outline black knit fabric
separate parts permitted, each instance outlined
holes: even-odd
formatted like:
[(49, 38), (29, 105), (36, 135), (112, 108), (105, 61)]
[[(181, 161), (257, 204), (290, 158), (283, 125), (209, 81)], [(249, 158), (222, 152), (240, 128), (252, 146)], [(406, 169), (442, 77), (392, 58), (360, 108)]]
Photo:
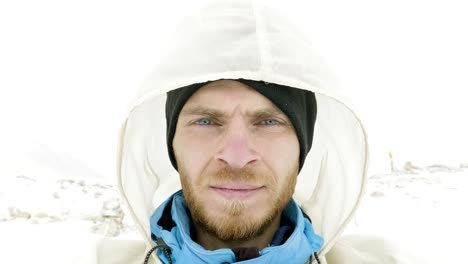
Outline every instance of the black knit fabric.
[[(315, 123), (317, 112), (317, 106), (314, 93), (309, 91), (271, 83), (266, 83), (262, 81), (257, 81), (241, 79), (236, 80), (254, 89), (263, 95), (275, 104), (283, 113), (287, 115), (294, 127), (297, 135), (300, 146), (299, 170), (301, 170), (307, 155), (311, 148), (312, 144)], [(168, 153), (173, 166), (177, 170), (177, 165), (172, 146), (173, 137), (174, 137), (179, 115), (181, 110), (189, 98), (201, 87), (210, 82), (194, 84), (167, 92), (166, 109), (167, 137), (167, 143)]]

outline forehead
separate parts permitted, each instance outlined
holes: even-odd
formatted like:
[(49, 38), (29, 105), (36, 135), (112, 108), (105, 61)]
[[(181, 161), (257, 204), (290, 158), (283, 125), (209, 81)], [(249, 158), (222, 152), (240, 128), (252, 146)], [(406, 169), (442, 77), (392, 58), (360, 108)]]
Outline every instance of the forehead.
[(218, 80), (203, 86), (191, 96), (183, 108), (197, 107), (218, 108), (224, 108), (227, 110), (230, 108), (239, 106), (253, 108), (269, 108), (281, 112), (279, 108), (266, 97), (260, 93), (246, 85), (240, 82), (232, 80)]

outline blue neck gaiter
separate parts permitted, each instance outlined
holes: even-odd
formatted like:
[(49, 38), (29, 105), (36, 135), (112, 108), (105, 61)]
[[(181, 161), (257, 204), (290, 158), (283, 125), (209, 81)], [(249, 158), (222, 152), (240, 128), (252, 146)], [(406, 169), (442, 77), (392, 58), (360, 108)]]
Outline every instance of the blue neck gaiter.
[[(252, 259), (236, 262), (236, 257), (234, 253), (231, 249), (227, 248), (215, 250), (206, 250), (200, 245), (193, 241), (190, 235), (190, 216), (189, 218), (187, 207), (182, 191), (178, 191), (157, 208), (151, 217), (150, 222), (152, 237), (156, 243), (157, 238), (162, 239), (165, 243), (170, 248), (172, 263), (191, 263), (195, 264), (216, 263), (241, 263), (245, 264), (266, 263), (305, 263), (313, 253), (318, 251), (323, 244), (323, 238), (314, 233), (312, 225), (308, 219), (304, 217), (300, 208), (293, 199), (284, 209), (283, 214), (293, 225), (294, 229), (288, 239), (280, 245), (266, 247), (259, 252), (259, 256)], [(170, 206), (170, 212), (172, 219), (169, 230), (163, 228), (160, 223), (167, 206)], [(163, 263), (168, 263), (168, 259), (160, 249), (156, 252)]]

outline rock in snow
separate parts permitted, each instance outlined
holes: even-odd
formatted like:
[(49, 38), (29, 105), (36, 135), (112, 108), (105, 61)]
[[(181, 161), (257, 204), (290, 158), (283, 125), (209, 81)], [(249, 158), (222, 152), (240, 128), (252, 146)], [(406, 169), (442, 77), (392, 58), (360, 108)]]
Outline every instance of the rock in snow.
[(65, 222), (71, 220), (78, 220), (90, 223), (89, 232), (105, 236), (114, 237), (124, 233), (133, 233), (136, 231), (130, 221), (128, 221), (120, 200), (118, 193), (114, 187), (106, 183), (88, 179), (64, 178), (65, 179), (38, 178), (31, 176), (18, 175), (18, 176), (3, 177), (0, 183), (4, 187), (0, 197), (0, 222), (13, 221), (22, 219), (28, 221), (33, 224), (41, 224), (59, 222)]

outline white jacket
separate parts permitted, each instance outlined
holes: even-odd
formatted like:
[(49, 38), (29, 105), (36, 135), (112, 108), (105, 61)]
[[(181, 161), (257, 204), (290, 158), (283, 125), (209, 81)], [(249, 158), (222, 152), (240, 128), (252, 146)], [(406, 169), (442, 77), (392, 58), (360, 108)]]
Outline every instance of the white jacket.
[[(96, 263), (142, 263), (147, 252), (154, 244), (150, 237), (150, 227), (149, 218), (156, 208), (175, 191), (181, 188), (178, 175), (170, 163), (166, 146), (165, 100), (167, 91), (195, 83), (221, 79), (236, 79), (240, 78), (257, 80), (310, 90), (315, 93), (318, 111), (312, 148), (299, 175), (294, 198), (311, 218), (315, 232), (324, 238), (324, 244), (319, 254), (322, 263), (413, 263), (401, 256), (396, 249), (377, 238), (341, 237), (342, 232), (353, 216), (364, 193), (368, 160), (368, 146), (364, 127), (352, 108), (337, 92), (326, 69), (311, 49), (308, 40), (293, 28), (287, 21), (272, 10), (254, 1), (218, 1), (201, 9), (180, 25), (174, 37), (172, 49), (144, 82), (136, 99), (131, 106), (121, 130), (118, 155), (118, 180), (119, 188), (142, 237), (141, 241), (106, 239), (100, 242)], [(150, 263), (160, 263), (153, 253)]]

